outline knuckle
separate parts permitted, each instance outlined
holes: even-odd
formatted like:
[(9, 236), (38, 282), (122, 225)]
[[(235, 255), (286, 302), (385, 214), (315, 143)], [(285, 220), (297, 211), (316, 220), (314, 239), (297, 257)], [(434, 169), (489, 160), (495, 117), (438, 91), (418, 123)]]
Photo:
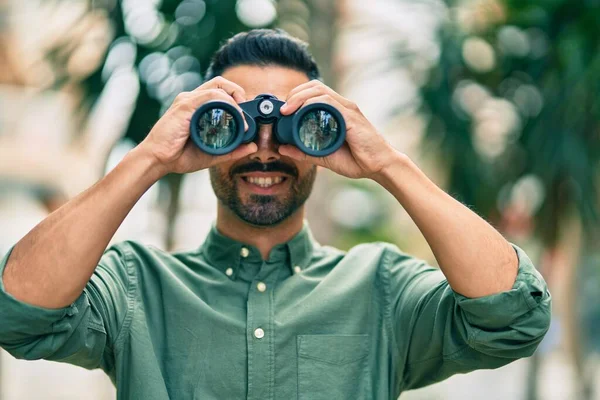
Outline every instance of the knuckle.
[(218, 76), (214, 78), (214, 83), (220, 85), (224, 84), (228, 82), (226, 79), (221, 76)]
[(225, 91), (219, 88), (208, 89), (207, 91), (210, 96), (211, 97), (225, 98), (226, 93)]
[(186, 99), (186, 100), (179, 101), (173, 102), (170, 108), (170, 110), (177, 112), (180, 111), (186, 111), (192, 108), (192, 103)]
[(332, 97), (331, 96), (327, 94), (324, 94), (313, 98), (311, 102), (314, 103), (320, 102), (321, 103), (330, 103), (332, 99)]
[(224, 80), (221, 76), (217, 76), (208, 81), (207, 81), (200, 87), (204, 90), (205, 90), (217, 89), (224, 85)]
[(190, 93), (188, 92), (182, 92), (178, 94), (177, 94), (173, 102), (173, 104), (178, 105), (176, 104), (184, 103), (188, 101), (190, 97)]
[(322, 98), (326, 95), (325, 91), (324, 91), (319, 88), (320, 89), (315, 90), (312, 95), (311, 98)]

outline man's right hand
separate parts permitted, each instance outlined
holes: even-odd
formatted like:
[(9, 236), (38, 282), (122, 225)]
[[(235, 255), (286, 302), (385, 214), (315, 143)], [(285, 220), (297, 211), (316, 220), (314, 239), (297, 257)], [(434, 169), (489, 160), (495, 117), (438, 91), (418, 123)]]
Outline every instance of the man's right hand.
[(243, 112), (238, 104), (246, 101), (245, 92), (240, 86), (219, 76), (206, 82), (191, 92), (184, 92), (178, 95), (171, 106), (155, 125), (144, 141), (138, 146), (138, 150), (145, 152), (154, 159), (162, 175), (170, 173), (185, 173), (192, 172), (207, 168), (222, 162), (240, 159), (257, 151), (256, 143), (242, 144), (232, 152), (224, 155), (214, 156), (203, 152), (189, 139), (190, 133), (190, 120), (195, 110), (206, 102), (216, 100), (228, 102), (236, 107), (243, 116)]

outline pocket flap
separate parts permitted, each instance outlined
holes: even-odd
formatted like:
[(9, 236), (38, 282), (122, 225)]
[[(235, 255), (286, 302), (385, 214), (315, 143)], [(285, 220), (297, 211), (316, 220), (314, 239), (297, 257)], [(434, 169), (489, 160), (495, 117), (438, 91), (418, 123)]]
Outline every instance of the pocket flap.
[(347, 335), (328, 335), (322, 334), (320, 335), (298, 335), (297, 339), (298, 353), (299, 357), (317, 360), (328, 363), (341, 365), (362, 359), (367, 356), (368, 352), (369, 338), (369, 334)]

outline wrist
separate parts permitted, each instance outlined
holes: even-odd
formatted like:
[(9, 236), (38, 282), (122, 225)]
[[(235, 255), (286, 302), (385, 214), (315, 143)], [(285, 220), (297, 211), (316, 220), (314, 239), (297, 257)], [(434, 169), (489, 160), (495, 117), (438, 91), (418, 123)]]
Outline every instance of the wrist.
[(409, 168), (412, 162), (406, 154), (392, 148), (390, 153), (382, 169), (377, 172), (372, 178), (375, 181), (384, 187), (387, 188), (400, 176)]
[(142, 171), (142, 175), (149, 185), (151, 185), (155, 183), (170, 172), (166, 166), (158, 160), (152, 152), (147, 151), (146, 147), (140, 144), (128, 153), (123, 161), (128, 162), (134, 165)]

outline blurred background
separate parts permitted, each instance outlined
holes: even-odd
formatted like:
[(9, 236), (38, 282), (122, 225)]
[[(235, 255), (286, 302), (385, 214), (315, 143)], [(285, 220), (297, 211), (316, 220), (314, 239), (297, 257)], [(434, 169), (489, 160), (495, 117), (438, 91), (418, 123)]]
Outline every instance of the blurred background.
[[(102, 177), (141, 141), (179, 92), (198, 87), (211, 54), (232, 34), (255, 27), (280, 27), (307, 42), (320, 65), (325, 83), (354, 102), (395, 147), (407, 153), (435, 182), (498, 228), (509, 240), (525, 248), (547, 280), (554, 298), (552, 327), (535, 355), (500, 369), (454, 377), (438, 385), (403, 394), (400, 399), (600, 399), (600, 240), (598, 219), (600, 202), (600, 0), (377, 0), (0, 0), (0, 257), (46, 215)], [(368, 180), (347, 180), (321, 169), (308, 209), (308, 219), (319, 242), (346, 249), (359, 242), (385, 240), (436, 265), (430, 249), (406, 213), (386, 191)], [(135, 239), (170, 251), (198, 247), (215, 217), (216, 203), (206, 171), (182, 176), (169, 175), (146, 193), (122, 225), (113, 240)], [(115, 399), (115, 390), (103, 373), (45, 361), (22, 362), (0, 352), (0, 398), (4, 400), (27, 399)]]

